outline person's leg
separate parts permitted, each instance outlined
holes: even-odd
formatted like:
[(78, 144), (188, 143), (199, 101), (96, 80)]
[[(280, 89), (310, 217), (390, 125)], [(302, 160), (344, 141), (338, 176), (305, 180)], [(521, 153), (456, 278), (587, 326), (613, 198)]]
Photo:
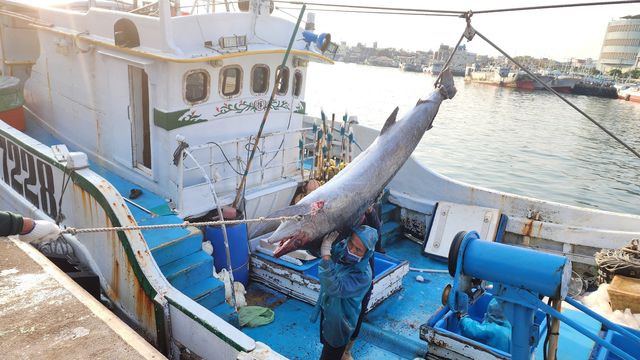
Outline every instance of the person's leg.
[(320, 318), (320, 339), (323, 346), (321, 355), (320, 360), (339, 360), (341, 359), (347, 345), (336, 348), (333, 347), (326, 342), (322, 333), (322, 327), (324, 319), (323, 313), (321, 311)]
[(345, 349), (347, 345), (336, 348), (335, 348), (327, 344), (324, 344), (320, 360), (341, 360), (342, 357)]

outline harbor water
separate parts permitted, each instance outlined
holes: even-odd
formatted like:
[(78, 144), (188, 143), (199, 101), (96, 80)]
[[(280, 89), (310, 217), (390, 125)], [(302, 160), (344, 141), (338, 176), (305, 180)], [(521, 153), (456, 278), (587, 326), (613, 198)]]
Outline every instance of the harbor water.
[[(524, 91), (464, 82), (463, 78), (456, 78), (457, 94), (454, 99), (444, 102), (434, 123), (434, 128), (425, 135), (413, 154), (419, 161), (441, 174), (460, 181), (487, 188), (561, 203), (610, 211), (640, 214), (640, 160), (591, 122), (554, 95), (545, 91)], [(399, 69), (340, 63), (330, 65), (310, 64), (307, 80), (307, 114), (319, 116), (321, 107), (327, 114), (334, 113), (339, 119), (346, 110), (351, 115), (356, 115), (360, 124), (379, 129), (396, 105), (400, 107), (399, 118), (414, 106), (418, 98), (433, 90), (434, 77), (421, 73), (404, 72)], [(640, 152), (640, 104), (616, 100), (573, 95), (566, 95), (568, 99), (635, 149)]]

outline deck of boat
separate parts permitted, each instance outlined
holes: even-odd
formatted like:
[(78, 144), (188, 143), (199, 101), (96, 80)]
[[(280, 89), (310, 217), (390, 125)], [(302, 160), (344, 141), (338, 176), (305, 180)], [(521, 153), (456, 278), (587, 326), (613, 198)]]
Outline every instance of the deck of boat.
[(0, 357), (8, 359), (52, 359), (164, 359), (165, 357), (99, 302), (30, 245), (6, 238), (0, 238), (0, 339)]
[[(442, 290), (450, 280), (450, 275), (443, 273), (421, 273), (410, 271), (403, 280), (403, 288), (367, 314), (362, 329), (353, 349), (354, 358), (370, 359), (379, 358), (391, 359), (396, 358), (406, 358), (408, 350), (407, 346), (419, 341), (419, 327), (441, 306), (440, 301)], [(319, 358), (322, 348), (319, 339), (319, 321), (313, 325), (309, 320), (313, 306), (271, 290), (260, 284), (253, 283), (248, 286), (247, 298), (248, 304), (270, 307), (276, 312), (275, 321), (269, 325), (256, 328), (244, 328), (243, 332), (257, 340), (265, 343), (283, 355), (293, 359), (311, 358)], [(446, 269), (446, 265), (423, 256), (420, 245), (403, 238), (385, 247), (387, 254), (398, 259), (408, 260), (412, 268)], [(425, 281), (420, 283), (416, 279), (417, 274), (423, 276)], [(385, 336), (393, 334), (390, 339)]]

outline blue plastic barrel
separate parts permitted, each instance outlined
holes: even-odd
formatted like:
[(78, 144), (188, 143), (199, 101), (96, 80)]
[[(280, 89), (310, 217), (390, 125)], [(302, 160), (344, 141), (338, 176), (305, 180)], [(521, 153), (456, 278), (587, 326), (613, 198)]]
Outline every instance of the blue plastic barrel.
[[(226, 225), (231, 260), (231, 264), (234, 280), (242, 283), (246, 286), (248, 285), (249, 271), (249, 254), (247, 228), (245, 224)], [(205, 229), (205, 237), (213, 244), (213, 255), (216, 272), (220, 272), (223, 268), (228, 270), (228, 266), (224, 242), (222, 227), (216, 226), (207, 226)]]

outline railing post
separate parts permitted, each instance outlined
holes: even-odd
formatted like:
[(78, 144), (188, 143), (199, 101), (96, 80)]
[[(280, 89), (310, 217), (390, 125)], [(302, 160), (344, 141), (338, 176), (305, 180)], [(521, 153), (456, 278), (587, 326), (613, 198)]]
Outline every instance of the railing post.
[(178, 190), (178, 212), (181, 212), (184, 208), (184, 198), (183, 194), (184, 184), (184, 150), (181, 150), (178, 162)]

